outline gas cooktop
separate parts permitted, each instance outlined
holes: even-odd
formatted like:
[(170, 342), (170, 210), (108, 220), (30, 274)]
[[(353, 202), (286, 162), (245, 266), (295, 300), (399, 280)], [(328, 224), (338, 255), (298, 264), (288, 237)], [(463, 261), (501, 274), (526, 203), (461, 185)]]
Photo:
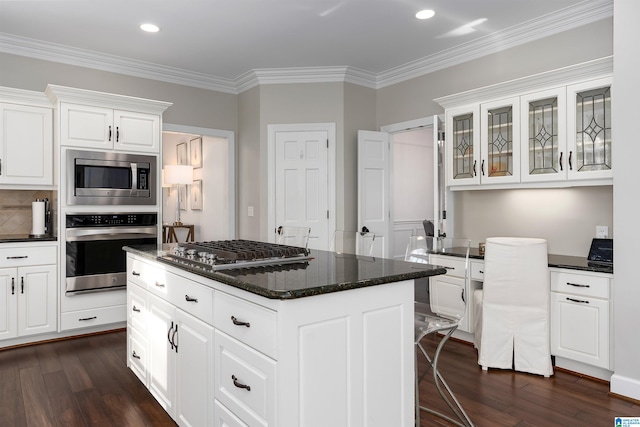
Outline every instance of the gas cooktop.
[(311, 259), (307, 248), (247, 240), (225, 240), (223, 241), (212, 241), (192, 243), (181, 243), (168, 251), (162, 258), (171, 263), (205, 271), (216, 271), (230, 269), (248, 268), (262, 266), (273, 266), (305, 262)]

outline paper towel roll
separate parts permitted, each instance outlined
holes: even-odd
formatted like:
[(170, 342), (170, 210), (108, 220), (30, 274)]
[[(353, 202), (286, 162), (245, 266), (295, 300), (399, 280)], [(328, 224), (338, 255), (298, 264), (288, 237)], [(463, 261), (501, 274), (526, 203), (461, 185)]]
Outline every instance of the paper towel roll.
[(35, 236), (44, 235), (45, 233), (45, 201), (36, 201), (32, 203), (32, 230), (31, 234)]

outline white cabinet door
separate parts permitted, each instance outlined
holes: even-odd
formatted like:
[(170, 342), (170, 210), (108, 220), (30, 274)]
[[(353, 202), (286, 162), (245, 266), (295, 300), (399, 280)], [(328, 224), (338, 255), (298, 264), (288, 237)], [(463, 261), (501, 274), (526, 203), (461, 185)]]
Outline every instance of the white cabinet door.
[(176, 354), (177, 359), (176, 368), (175, 394), (176, 408), (175, 419), (180, 426), (211, 426), (213, 422), (213, 413), (214, 401), (213, 397), (214, 335), (213, 327), (180, 310), (176, 310), (176, 341), (177, 345)]
[(11, 184), (48, 185), (53, 185), (53, 116), (52, 109), (32, 106), (13, 104), (0, 104), (0, 112), (2, 116), (0, 123), (0, 183)]
[(148, 350), (149, 390), (164, 409), (173, 419), (175, 415), (175, 366), (176, 360), (175, 341), (176, 327), (175, 308), (167, 302), (149, 293), (148, 298), (149, 307), (147, 319), (148, 327)]
[(568, 161), (566, 126), (566, 87), (560, 87), (528, 94), (520, 96), (521, 124), (521, 181), (526, 182), (561, 181), (567, 179)]
[(115, 136), (115, 130), (113, 124), (113, 109), (62, 103), (60, 113), (60, 144), (62, 145), (101, 149), (112, 149)]
[(562, 357), (604, 368), (610, 370), (609, 349), (609, 301), (601, 299), (585, 297), (577, 295), (551, 292), (551, 354)]
[(47, 332), (52, 332), (56, 330), (57, 306), (56, 266), (52, 265), (45, 265), (43, 266), (21, 267), (18, 269), (17, 288), (19, 288), (18, 297), (18, 334), (21, 336), (37, 334)]
[(481, 149), (480, 180), (481, 184), (506, 183), (516, 183), (520, 181), (520, 102), (518, 97), (514, 97), (480, 104), (480, 145)]
[(567, 110), (569, 162), (568, 179), (590, 179), (613, 178), (612, 152), (611, 95), (612, 78), (604, 78), (567, 86)]
[(17, 289), (15, 280), (18, 271), (14, 268), (4, 268), (0, 270), (0, 340), (5, 339), (17, 337)]
[(114, 143), (115, 150), (151, 152), (158, 153), (160, 150), (160, 115), (115, 110), (113, 113), (115, 130)]
[(468, 310), (463, 299), (463, 291), (465, 288), (465, 282), (463, 278), (453, 277), (447, 275), (430, 277), (430, 300), (431, 310), (440, 315), (456, 317), (463, 313), (465, 313), (459, 329), (466, 332), (473, 332), (470, 326), (473, 323), (469, 321)]
[(446, 171), (447, 177), (447, 185), (451, 186), (470, 185), (480, 184), (480, 110), (478, 104), (447, 109), (445, 113), (445, 128), (446, 136), (445, 140), (447, 165)]

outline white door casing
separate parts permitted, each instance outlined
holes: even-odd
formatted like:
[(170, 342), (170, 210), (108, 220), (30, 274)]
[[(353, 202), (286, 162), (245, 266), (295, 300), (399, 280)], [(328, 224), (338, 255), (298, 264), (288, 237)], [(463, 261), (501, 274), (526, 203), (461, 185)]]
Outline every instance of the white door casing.
[(268, 221), (267, 237), (269, 241), (274, 241), (276, 227), (281, 226), (310, 227), (311, 230), (308, 247), (314, 249), (328, 250), (331, 236), (335, 228), (335, 168), (334, 164), (335, 152), (335, 124), (304, 124), (300, 125), (268, 125), (269, 174)]
[(390, 238), (392, 234), (390, 212), (390, 187), (391, 155), (389, 135), (387, 132), (380, 132), (360, 130), (358, 134), (358, 230), (361, 231), (365, 227), (376, 236), (373, 251), (373, 256), (388, 257), (390, 252), (389, 245)]

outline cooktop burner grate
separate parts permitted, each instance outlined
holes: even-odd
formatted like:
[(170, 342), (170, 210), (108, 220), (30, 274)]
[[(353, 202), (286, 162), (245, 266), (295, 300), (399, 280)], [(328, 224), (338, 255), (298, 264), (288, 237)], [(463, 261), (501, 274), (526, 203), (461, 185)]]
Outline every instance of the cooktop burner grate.
[(199, 252), (205, 252), (215, 254), (217, 258), (232, 262), (239, 261), (261, 260), (283, 258), (292, 258), (309, 255), (309, 250), (305, 248), (285, 245), (247, 240), (224, 240), (222, 241), (213, 241), (181, 244), (187, 249), (194, 249)]

